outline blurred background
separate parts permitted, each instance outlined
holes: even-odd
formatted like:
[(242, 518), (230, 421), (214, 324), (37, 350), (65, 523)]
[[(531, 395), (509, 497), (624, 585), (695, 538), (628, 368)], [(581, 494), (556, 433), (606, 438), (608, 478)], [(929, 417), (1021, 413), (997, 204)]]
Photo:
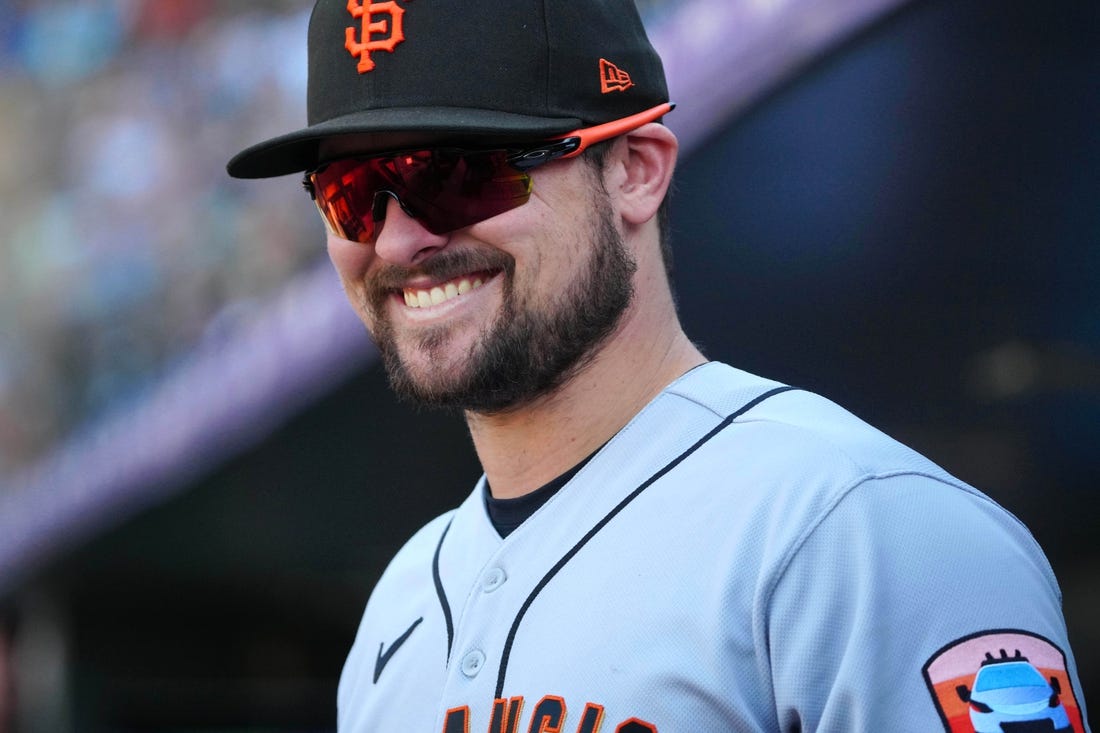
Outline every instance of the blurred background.
[[(461, 501), (480, 473), (459, 417), (416, 413), (392, 400), (370, 343), (347, 306), (323, 250), (323, 227), (295, 179), (235, 182), (223, 166), (239, 148), (304, 125), (305, 29), (311, 0), (0, 0), (0, 731), (333, 731), (336, 682), (369, 590), (394, 550), (425, 520)], [(1025, 4), (986, 0), (637, 0), (666, 65), (677, 110), (668, 120), (685, 145), (673, 205), (676, 284), (685, 327), (711, 358), (823, 393), (981, 488), (1024, 520), (1043, 545), (1059, 578), (1086, 699), (1100, 700), (1100, 139), (1100, 3), (1084, 0)]]

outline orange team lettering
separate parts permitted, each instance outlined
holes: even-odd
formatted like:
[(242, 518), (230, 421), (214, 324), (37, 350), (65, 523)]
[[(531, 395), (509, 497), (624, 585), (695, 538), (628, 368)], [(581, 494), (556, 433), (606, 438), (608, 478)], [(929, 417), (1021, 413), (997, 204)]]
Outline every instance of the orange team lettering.
[[(527, 733), (564, 733), (564, 724), (567, 710), (565, 700), (557, 695), (547, 695), (536, 705), (530, 718)], [(524, 699), (521, 695), (509, 699), (499, 698), (494, 700), (488, 733), (522, 733), (520, 722)], [(589, 702), (585, 705), (575, 733), (601, 733), (604, 716), (604, 706)], [(467, 705), (448, 709), (444, 723), (443, 733), (470, 733), (469, 720), (471, 711)], [(614, 728), (615, 733), (657, 733), (657, 726), (632, 716)]]
[[(345, 47), (353, 57), (359, 57), (357, 69), (360, 74), (373, 70), (376, 65), (371, 56), (372, 51), (384, 51), (392, 53), (398, 44), (405, 40), (403, 24), (404, 9), (399, 6), (395, 0), (384, 2), (374, 2), (364, 5), (365, 0), (348, 0), (347, 9), (354, 19), (361, 19), (360, 40), (356, 39), (356, 28), (350, 27), (346, 28)], [(388, 34), (385, 38), (374, 40), (375, 34)]]
[(565, 701), (562, 697), (546, 695), (538, 704), (532, 715), (529, 733), (561, 733), (566, 711)]
[(468, 705), (448, 709), (446, 716), (444, 726), (443, 733), (470, 733), (469, 722), (470, 713)]
[(519, 720), (524, 701), (522, 695), (508, 699), (495, 699), (489, 727), (489, 733), (518, 733)]

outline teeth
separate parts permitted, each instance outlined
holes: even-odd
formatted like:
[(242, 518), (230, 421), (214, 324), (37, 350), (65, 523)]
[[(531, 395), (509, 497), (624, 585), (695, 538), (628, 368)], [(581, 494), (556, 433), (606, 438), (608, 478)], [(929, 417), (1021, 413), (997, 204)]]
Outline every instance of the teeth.
[(449, 282), (442, 286), (436, 286), (426, 290), (420, 290), (404, 289), (403, 294), (406, 305), (412, 308), (424, 308), (442, 303), (453, 298), (463, 295), (481, 286), (484, 281), (479, 277), (475, 277), (472, 281), (468, 278), (463, 278), (455, 282)]

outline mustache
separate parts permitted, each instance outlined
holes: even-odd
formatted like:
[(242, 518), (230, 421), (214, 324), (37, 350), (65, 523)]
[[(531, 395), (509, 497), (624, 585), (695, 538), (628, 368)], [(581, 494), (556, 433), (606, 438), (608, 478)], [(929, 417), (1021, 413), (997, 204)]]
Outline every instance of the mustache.
[(439, 252), (421, 264), (412, 267), (390, 264), (381, 267), (370, 279), (368, 287), (372, 300), (377, 296), (384, 297), (386, 293), (401, 289), (412, 277), (425, 276), (437, 280), (449, 280), (462, 275), (485, 271), (504, 271), (510, 275), (514, 272), (515, 261), (512, 256), (498, 250), (461, 250)]
[(426, 276), (439, 281), (448, 280), (464, 275), (480, 272), (505, 271), (505, 297), (510, 296), (515, 265), (515, 260), (512, 256), (498, 250), (443, 250), (417, 266), (409, 267), (393, 264), (385, 264), (367, 282), (363, 298), (365, 307), (379, 320), (378, 328), (386, 328), (384, 306), (391, 294), (402, 289), (413, 276)]

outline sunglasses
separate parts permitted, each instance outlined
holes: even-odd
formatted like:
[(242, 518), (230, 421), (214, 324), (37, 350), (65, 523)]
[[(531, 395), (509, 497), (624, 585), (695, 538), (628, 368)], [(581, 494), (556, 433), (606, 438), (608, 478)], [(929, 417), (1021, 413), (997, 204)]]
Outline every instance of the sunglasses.
[(374, 243), (391, 197), (405, 212), (433, 234), (443, 234), (467, 227), (527, 203), (534, 187), (529, 171), (550, 161), (575, 157), (594, 144), (623, 134), (665, 115), (674, 105), (666, 103), (629, 117), (574, 131), (566, 136), (531, 147), (487, 149), (432, 148), (339, 159), (307, 172), (302, 183), (313, 199), (330, 233), (344, 239), (365, 244)]

